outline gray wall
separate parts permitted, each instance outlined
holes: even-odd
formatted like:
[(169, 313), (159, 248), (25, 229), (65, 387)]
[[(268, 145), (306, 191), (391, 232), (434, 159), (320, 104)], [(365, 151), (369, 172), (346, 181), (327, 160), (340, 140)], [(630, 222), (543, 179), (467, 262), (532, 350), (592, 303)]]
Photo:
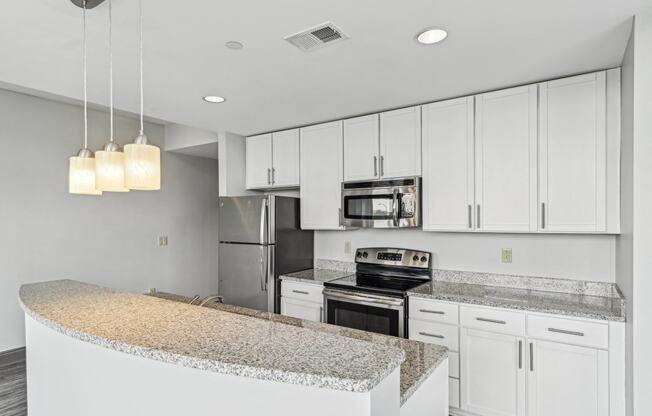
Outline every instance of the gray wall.
[[(68, 158), (81, 147), (83, 138), (82, 111), (79, 107), (6, 91), (0, 90), (0, 258), (0, 351), (22, 346), (24, 342), (22, 313), (17, 302), (17, 291), (22, 283), (68, 278), (144, 293), (151, 287), (184, 294), (208, 294), (217, 290), (217, 197), (218, 191), (217, 162), (213, 160), (162, 152), (162, 190), (150, 192), (106, 193), (101, 197), (70, 195), (67, 188)], [(98, 150), (108, 139), (108, 117), (105, 113), (90, 111), (90, 147)], [(116, 121), (116, 139), (124, 144), (137, 134), (138, 120), (120, 117)], [(164, 140), (164, 129), (162, 125), (146, 124), (146, 132), (151, 140), (162, 147)], [(169, 246), (158, 247), (159, 235), (169, 236)]]

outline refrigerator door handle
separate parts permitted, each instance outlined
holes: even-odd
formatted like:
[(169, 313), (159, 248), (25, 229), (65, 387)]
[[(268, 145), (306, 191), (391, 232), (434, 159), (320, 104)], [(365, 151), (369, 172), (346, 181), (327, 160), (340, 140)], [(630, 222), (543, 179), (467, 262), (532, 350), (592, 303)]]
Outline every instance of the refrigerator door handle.
[(267, 272), (266, 267), (267, 262), (265, 262), (265, 246), (260, 246), (260, 277), (261, 291), (265, 291), (266, 289), (266, 282)]
[(260, 244), (264, 244), (266, 243), (265, 238), (266, 221), (267, 217), (266, 213), (267, 209), (267, 201), (263, 201), (261, 205), (260, 222)]

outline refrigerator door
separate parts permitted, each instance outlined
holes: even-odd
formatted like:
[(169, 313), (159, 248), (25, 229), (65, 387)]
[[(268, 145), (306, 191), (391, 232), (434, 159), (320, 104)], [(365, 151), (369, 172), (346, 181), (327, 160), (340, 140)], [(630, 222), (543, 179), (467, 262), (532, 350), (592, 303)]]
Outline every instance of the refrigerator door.
[[(219, 250), (219, 276), (218, 291), (224, 298), (224, 303), (265, 311), (274, 312), (275, 283), (273, 279), (274, 273), (272, 261), (269, 256), (273, 256), (273, 246), (245, 244), (238, 244), (220, 243)], [(269, 275), (273, 276), (270, 281)]]
[(270, 242), (269, 237), (269, 225), (268, 221), (269, 215), (268, 196), (245, 196), (241, 197), (219, 197), (219, 212), (218, 216), (219, 226), (219, 242), (228, 242), (258, 244), (267, 244)]

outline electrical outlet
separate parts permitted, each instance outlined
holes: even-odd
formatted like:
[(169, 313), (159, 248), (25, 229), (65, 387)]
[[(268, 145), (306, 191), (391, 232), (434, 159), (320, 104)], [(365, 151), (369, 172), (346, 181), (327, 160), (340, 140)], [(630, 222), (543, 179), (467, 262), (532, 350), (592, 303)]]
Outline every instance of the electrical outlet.
[(351, 254), (352, 252), (351, 242), (349, 241), (345, 241), (344, 246), (344, 253), (347, 254)]
[(168, 237), (166, 236), (159, 236), (159, 246), (167, 246), (168, 244)]
[(503, 248), (502, 251), (501, 259), (502, 263), (512, 263), (512, 249), (510, 248)]

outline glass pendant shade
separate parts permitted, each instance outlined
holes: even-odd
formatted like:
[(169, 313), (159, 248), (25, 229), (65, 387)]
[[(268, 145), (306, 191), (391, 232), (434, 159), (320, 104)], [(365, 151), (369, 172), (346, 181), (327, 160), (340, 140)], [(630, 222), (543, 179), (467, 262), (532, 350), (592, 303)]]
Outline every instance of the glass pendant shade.
[(119, 150), (106, 150), (111, 143), (106, 145), (104, 150), (95, 152), (96, 186), (98, 190), (110, 192), (128, 192), (130, 189), (126, 187), (125, 176), (125, 156), (123, 152)]
[(125, 175), (127, 188), (135, 190), (159, 190), (161, 186), (161, 174), (160, 149), (156, 146), (147, 144), (147, 139), (145, 135), (141, 135), (131, 144), (124, 145), (125, 166)]
[(102, 195), (101, 191), (97, 190), (96, 185), (95, 164), (95, 160), (92, 156), (92, 152), (87, 149), (82, 149), (77, 156), (70, 157), (69, 162), (69, 193), (73, 194), (90, 195)]

